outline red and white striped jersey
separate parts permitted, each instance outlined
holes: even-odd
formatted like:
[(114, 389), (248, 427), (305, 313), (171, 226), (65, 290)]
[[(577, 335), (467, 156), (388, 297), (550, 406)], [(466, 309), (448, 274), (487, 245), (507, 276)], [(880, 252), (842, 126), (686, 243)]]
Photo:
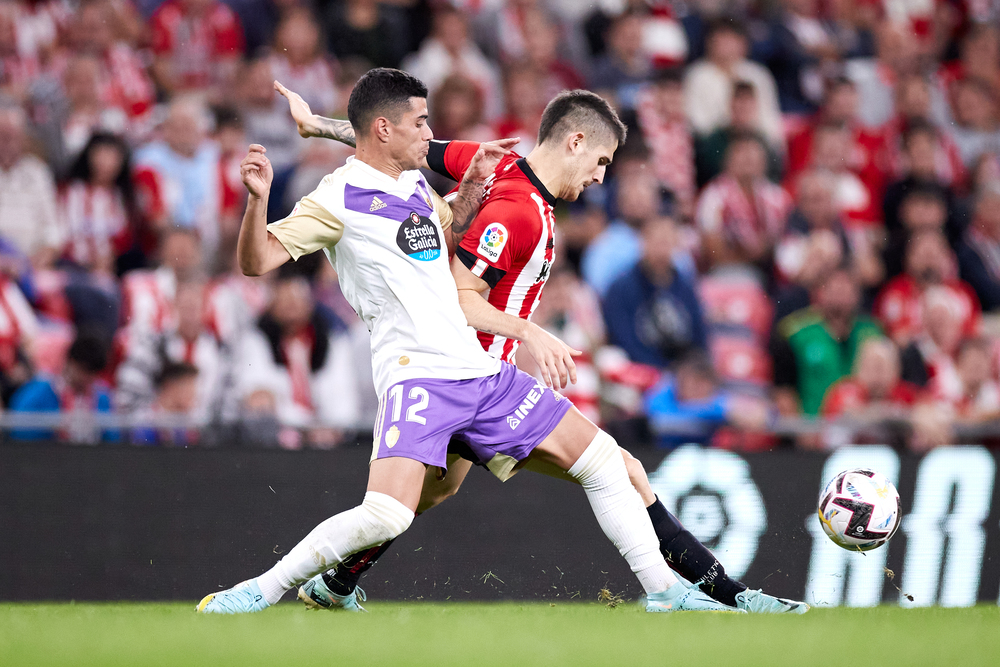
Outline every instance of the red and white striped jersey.
[[(554, 240), (555, 220), (553, 210), (556, 199), (537, 178), (523, 157), (512, 154), (502, 159), (491, 178), (487, 180), (483, 202), (476, 217), (455, 254), (473, 274), (481, 278), (490, 286), (488, 302), (500, 311), (528, 320), (538, 304), (554, 258)], [(427, 158), (430, 167), (441, 174), (460, 181), (479, 147), (477, 142), (453, 141), (449, 142), (432, 142)], [(519, 341), (479, 331), (479, 339), (484, 348), (494, 357), (513, 364)]]

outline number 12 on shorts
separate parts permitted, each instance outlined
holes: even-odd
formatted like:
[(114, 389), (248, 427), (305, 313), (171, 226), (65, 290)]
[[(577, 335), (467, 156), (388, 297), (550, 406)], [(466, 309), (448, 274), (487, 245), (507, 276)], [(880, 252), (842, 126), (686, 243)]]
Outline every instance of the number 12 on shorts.
[[(429, 406), (429, 393), (422, 387), (414, 386), (409, 391), (408, 398), (414, 402), (406, 409), (406, 421), (426, 425), (426, 418), (418, 414)], [(389, 389), (388, 398), (392, 408), (391, 417), (391, 422), (398, 422), (401, 418), (404, 388), (402, 384), (398, 384)]]

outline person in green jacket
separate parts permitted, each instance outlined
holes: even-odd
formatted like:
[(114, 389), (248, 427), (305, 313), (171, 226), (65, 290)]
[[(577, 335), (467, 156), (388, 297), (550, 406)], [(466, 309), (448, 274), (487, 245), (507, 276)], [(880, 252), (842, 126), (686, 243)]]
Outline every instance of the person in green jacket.
[(837, 269), (814, 290), (811, 306), (792, 313), (778, 322), (772, 335), (771, 350), (774, 366), (775, 402), (780, 413), (787, 415), (796, 414), (817, 415), (827, 389), (841, 378), (850, 375), (856, 357), (863, 341), (870, 337), (883, 335), (879, 326), (872, 318), (859, 313), (861, 295), (858, 283), (847, 269)]

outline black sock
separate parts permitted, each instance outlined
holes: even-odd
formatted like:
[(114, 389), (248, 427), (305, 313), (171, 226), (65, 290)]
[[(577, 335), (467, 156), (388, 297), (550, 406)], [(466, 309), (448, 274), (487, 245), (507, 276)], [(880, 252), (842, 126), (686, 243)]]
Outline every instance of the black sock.
[(385, 542), (375, 547), (352, 554), (335, 568), (324, 573), (323, 580), (331, 591), (338, 595), (349, 595), (357, 586), (362, 574), (372, 567), (375, 563), (388, 549), (395, 539)]
[(669, 565), (683, 577), (696, 584), (708, 595), (719, 602), (736, 607), (735, 595), (748, 588), (743, 583), (729, 577), (721, 564), (708, 549), (693, 536), (665, 507), (658, 499), (647, 510), (660, 543), (660, 550)]

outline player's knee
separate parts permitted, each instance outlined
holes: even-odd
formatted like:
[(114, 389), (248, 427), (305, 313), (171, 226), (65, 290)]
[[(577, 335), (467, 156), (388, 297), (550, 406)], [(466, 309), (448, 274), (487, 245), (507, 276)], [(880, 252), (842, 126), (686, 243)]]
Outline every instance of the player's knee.
[(393, 497), (385, 494), (374, 492), (367, 492), (361, 507), (367, 516), (372, 534), (368, 538), (377, 540), (376, 544), (398, 537), (411, 525), (415, 513)]
[(631, 481), (636, 486), (648, 483), (646, 472), (641, 462), (630, 454), (627, 450), (621, 449), (622, 456)]

